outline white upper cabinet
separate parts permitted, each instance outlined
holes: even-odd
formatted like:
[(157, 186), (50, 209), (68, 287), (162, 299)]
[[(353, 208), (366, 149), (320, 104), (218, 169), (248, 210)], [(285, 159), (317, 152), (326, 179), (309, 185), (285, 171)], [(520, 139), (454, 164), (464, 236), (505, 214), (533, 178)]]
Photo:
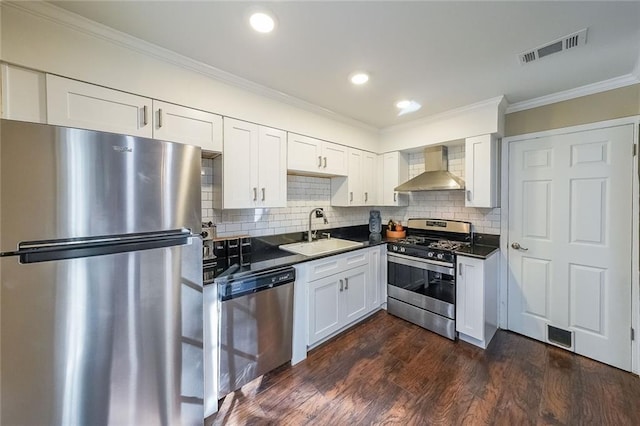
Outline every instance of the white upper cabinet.
[(408, 205), (408, 194), (396, 192), (394, 188), (408, 180), (408, 160), (407, 155), (397, 151), (393, 151), (379, 156), (379, 161), (380, 165), (378, 173), (382, 178), (382, 182), (379, 186), (380, 192), (378, 199), (379, 205), (386, 206), (404, 206)]
[(331, 201), (331, 205), (336, 206), (372, 206), (377, 204), (377, 183), (375, 166), (377, 161), (376, 154), (352, 148), (348, 148), (348, 177), (336, 177), (332, 178), (331, 183), (332, 194)]
[(78, 81), (47, 74), (46, 78), (47, 94), (47, 111), (49, 124), (103, 131), (153, 138), (152, 116), (152, 100), (147, 98)]
[(317, 176), (347, 176), (347, 147), (313, 138), (293, 133), (288, 133), (288, 162), (287, 167), (290, 173)]
[(46, 106), (46, 78), (44, 73), (6, 64), (1, 64), (2, 80), (2, 118), (6, 119), (41, 123), (45, 124), (47, 121)]
[(154, 121), (153, 132), (153, 137), (158, 139), (200, 146), (203, 151), (222, 153), (222, 116), (203, 111), (161, 101), (153, 100)]
[(465, 206), (472, 207), (492, 208), (498, 206), (499, 191), (498, 170), (498, 141), (496, 137), (492, 135), (482, 135), (466, 139), (465, 148), (465, 173), (466, 197)]
[(222, 193), (221, 205), (214, 200), (216, 207), (227, 209), (266, 207), (286, 207), (286, 132), (246, 122), (224, 117), (224, 154), (221, 159), (216, 159), (214, 169), (221, 164), (222, 168), (222, 178), (214, 180), (215, 185), (222, 185), (220, 189)]
[(46, 79), (46, 106), (49, 124), (140, 136), (199, 146), (205, 152), (221, 153), (222, 149), (222, 117), (208, 112), (151, 99), (91, 84), (47, 74)]
[(373, 206), (378, 204), (378, 187), (376, 179), (376, 173), (377, 155), (369, 152), (363, 152), (361, 167), (361, 181), (363, 196), (363, 205), (368, 206)]

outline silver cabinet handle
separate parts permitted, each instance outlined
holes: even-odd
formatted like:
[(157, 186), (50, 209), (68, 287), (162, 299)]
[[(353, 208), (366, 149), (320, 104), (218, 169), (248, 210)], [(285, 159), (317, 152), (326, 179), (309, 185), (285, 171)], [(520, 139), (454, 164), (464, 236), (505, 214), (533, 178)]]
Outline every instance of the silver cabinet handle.
[(318, 156), (318, 162), (319, 160), (318, 167), (322, 167), (322, 156)]
[(163, 109), (159, 108), (158, 113), (158, 128), (161, 128), (162, 126), (162, 110)]
[(324, 166), (322, 167), (326, 168), (327, 166), (327, 157), (324, 157), (323, 162), (324, 160)]
[(471, 195), (471, 191), (469, 190), (467, 190), (466, 193), (467, 201), (471, 201), (472, 199)]
[(262, 191), (262, 201), (265, 201), (265, 189), (263, 186)]
[(368, 192), (365, 192), (364, 195), (364, 201), (367, 202), (368, 200)]
[(147, 107), (145, 104), (143, 107), (143, 124), (145, 127), (148, 123), (148, 116)]
[(397, 194), (395, 191), (394, 194), (393, 201), (396, 202), (397, 202)]
[(254, 187), (253, 190), (253, 195), (254, 193), (253, 200), (254, 201), (258, 200), (257, 199), (257, 188)]
[(463, 276), (463, 272), (461, 271), (463, 271), (462, 264), (459, 264), (458, 267), (459, 272), (459, 276), (461, 277)]
[(350, 202), (353, 202), (353, 192), (350, 192)]
[(521, 246), (518, 242), (515, 242), (511, 244), (511, 246), (512, 248), (517, 250), (528, 251), (528, 248), (525, 248)]
[(345, 290), (348, 290), (348, 278), (345, 278)]
[(340, 292), (344, 291), (343, 290), (343, 281), (342, 279), (338, 280), (340, 281)]

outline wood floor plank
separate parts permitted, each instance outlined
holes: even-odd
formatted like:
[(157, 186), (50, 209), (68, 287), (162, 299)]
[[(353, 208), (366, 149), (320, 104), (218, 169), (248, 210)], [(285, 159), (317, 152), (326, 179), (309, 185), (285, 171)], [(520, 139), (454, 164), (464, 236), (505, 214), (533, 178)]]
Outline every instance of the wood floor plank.
[(219, 402), (220, 411), (206, 420), (205, 425), (404, 425), (640, 425), (640, 377), (510, 332), (499, 330), (488, 348), (483, 350), (463, 342), (454, 342), (381, 311), (357, 326), (310, 352), (307, 359), (295, 366), (283, 366), (248, 384)]

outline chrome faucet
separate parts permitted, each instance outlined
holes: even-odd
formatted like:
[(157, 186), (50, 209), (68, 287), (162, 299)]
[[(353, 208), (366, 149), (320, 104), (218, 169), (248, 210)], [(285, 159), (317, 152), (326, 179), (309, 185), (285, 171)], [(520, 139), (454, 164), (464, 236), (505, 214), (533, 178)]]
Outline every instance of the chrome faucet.
[(320, 212), (324, 220), (324, 224), (328, 224), (328, 221), (322, 208), (315, 208), (310, 212), (309, 217), (308, 235), (307, 238), (308, 242), (310, 242), (313, 240), (312, 223), (312, 218), (314, 213), (319, 212)]

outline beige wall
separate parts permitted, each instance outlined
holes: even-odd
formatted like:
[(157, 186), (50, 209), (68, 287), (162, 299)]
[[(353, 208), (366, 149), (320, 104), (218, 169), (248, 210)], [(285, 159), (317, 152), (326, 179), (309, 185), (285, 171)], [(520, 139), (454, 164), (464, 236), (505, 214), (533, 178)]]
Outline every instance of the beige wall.
[(505, 120), (505, 136), (511, 136), (572, 126), (625, 117), (640, 115), (640, 84), (637, 84), (616, 89), (527, 110), (507, 114)]

